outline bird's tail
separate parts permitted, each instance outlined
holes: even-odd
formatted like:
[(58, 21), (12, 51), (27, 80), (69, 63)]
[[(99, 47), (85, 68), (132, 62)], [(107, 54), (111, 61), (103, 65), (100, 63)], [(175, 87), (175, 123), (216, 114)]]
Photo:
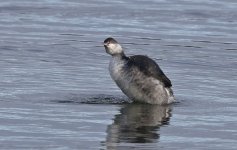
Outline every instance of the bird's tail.
[(168, 104), (175, 102), (174, 93), (173, 95), (173, 90), (170, 88), (165, 88), (168, 96)]

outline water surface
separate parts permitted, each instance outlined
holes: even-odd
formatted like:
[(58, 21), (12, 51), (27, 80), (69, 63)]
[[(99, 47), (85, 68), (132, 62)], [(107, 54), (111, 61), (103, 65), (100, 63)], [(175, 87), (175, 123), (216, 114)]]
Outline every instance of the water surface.
[[(35, 149), (59, 150), (64, 149), (118, 149), (122, 150), (133, 149), (188, 149), (211, 149), (215, 150), (236, 149), (237, 131), (237, 105), (236, 101), (237, 93), (236, 89), (237, 83), (237, 2), (233, 0), (224, 1), (218, 0), (212, 0), (208, 1), (200, 0), (187, 1), (183, 0), (153, 0), (145, 1), (137, 0), (129, 2), (123, 0), (109, 1), (43, 0), (9, 0), (0, 3), (0, 113), (0, 141), (1, 149), (7, 150), (14, 149), (20, 150)], [(111, 79), (107, 70), (110, 57), (106, 54), (102, 45), (103, 40), (110, 36), (116, 38), (123, 46), (127, 55), (143, 54), (155, 59), (173, 83), (173, 89), (178, 103), (171, 106), (157, 106), (133, 104), (126, 98)]]

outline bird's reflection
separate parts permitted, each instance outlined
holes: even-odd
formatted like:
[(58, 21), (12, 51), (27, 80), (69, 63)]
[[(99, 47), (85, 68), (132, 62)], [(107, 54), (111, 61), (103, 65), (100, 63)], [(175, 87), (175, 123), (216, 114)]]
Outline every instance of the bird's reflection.
[(108, 126), (107, 130), (107, 134), (106, 145), (108, 149), (116, 149), (116, 145), (119, 143), (153, 143), (158, 142), (159, 136), (160, 138), (159, 132), (159, 128), (163, 125), (168, 125), (171, 115), (171, 107), (169, 106), (150, 105), (140, 104), (128, 104), (124, 106), (120, 109), (120, 114), (116, 115), (115, 114), (114, 122), (110, 125)]

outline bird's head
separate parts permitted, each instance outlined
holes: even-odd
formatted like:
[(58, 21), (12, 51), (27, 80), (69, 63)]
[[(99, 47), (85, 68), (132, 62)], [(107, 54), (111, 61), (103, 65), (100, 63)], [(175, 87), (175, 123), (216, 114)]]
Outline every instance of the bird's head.
[(123, 52), (123, 50), (120, 44), (118, 44), (118, 42), (114, 39), (110, 37), (104, 40), (104, 46), (107, 53), (113, 56), (113, 55), (122, 54)]

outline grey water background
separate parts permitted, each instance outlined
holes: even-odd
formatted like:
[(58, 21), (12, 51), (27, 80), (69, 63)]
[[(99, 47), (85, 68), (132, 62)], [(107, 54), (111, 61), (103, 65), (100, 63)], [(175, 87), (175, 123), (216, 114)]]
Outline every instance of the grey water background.
[[(135, 0), (131, 1), (119, 0), (103, 0), (99, 1), (73, 0), (8, 0), (0, 2), (0, 149), (5, 150), (15, 149), (20, 150), (34, 149), (61, 150), (68, 149), (72, 150), (115, 149), (123, 150), (132, 149), (162, 149), (166, 150), (171, 149), (197, 150), (201, 149), (216, 150), (225, 150), (236, 149), (237, 145), (237, 24), (237, 0), (194, 0), (190, 1), (182, 0)], [(110, 36), (116, 38), (123, 46), (127, 55), (143, 54), (155, 59), (173, 83), (173, 89), (178, 103), (170, 106), (156, 106), (125, 103), (129, 100), (124, 96), (111, 79), (107, 69), (110, 56), (106, 55), (102, 44), (103, 40)]]

